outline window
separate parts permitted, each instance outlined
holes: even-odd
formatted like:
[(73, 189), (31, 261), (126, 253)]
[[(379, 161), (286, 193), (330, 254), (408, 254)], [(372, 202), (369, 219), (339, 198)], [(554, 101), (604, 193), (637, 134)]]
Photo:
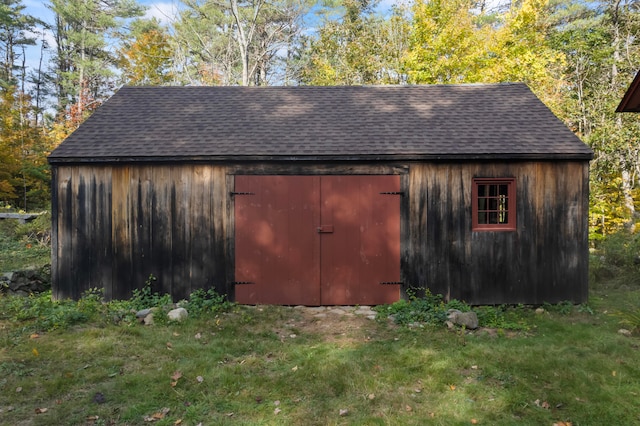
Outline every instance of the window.
[(473, 180), (472, 197), (472, 209), (473, 231), (512, 231), (516, 229), (516, 209), (515, 204), (516, 200), (515, 179), (511, 178), (497, 179), (477, 178)]

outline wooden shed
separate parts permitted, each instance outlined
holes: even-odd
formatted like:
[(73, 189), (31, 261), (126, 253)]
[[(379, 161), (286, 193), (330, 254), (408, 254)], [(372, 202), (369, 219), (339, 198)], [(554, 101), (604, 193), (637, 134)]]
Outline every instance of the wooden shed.
[(592, 152), (523, 84), (339, 87), (125, 87), (118, 91), (48, 157), (52, 168), (53, 254), (52, 277), (54, 298), (77, 298), (90, 287), (104, 288), (107, 298), (126, 298), (153, 274), (155, 291), (171, 293), (175, 299), (186, 298), (193, 290), (213, 288), (237, 302), (250, 304), (323, 305), (391, 303), (405, 296), (410, 289), (420, 294), (426, 290), (473, 304), (585, 302), (588, 294), (588, 170)]

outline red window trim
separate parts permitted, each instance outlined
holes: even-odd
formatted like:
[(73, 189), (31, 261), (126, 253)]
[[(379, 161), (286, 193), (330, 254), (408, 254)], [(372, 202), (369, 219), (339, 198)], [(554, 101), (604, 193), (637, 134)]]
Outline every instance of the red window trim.
[[(472, 186), (472, 231), (516, 231), (516, 182), (515, 178), (474, 178)], [(504, 223), (491, 224), (487, 223), (479, 223), (479, 214), (478, 191), (479, 185), (507, 185), (507, 221)], [(500, 210), (487, 210), (484, 212), (500, 212)]]

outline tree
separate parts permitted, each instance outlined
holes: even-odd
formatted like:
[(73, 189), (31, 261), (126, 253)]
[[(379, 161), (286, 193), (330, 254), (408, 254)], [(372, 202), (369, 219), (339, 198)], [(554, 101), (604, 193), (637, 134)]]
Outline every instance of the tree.
[(615, 114), (615, 109), (636, 72), (640, 63), (640, 53), (637, 36), (640, 16), (635, 1), (607, 0), (594, 5), (577, 5), (573, 2), (559, 2), (551, 19), (554, 29), (550, 39), (554, 47), (565, 54), (567, 60), (564, 72), (567, 83), (563, 92), (560, 114), (582, 139), (594, 149), (595, 157), (591, 164), (591, 233), (594, 238), (613, 232), (621, 226), (633, 230), (638, 219), (639, 195), (637, 177), (640, 172), (640, 120), (636, 114)]
[(113, 87), (115, 57), (109, 49), (109, 38), (121, 38), (124, 20), (142, 15), (143, 9), (133, 0), (51, 0), (51, 8), (55, 15), (55, 31), (57, 50), (55, 69), (58, 107), (60, 113), (67, 113), (70, 106), (75, 105), (76, 113), (82, 116), (96, 106), (93, 102), (99, 102)]
[(484, 74), (488, 63), (496, 53), (490, 51), (491, 38), (493, 29), (488, 25), (481, 25), (480, 17), (471, 12), (476, 5), (473, 0), (417, 0), (413, 6), (413, 23), (410, 38), (409, 50), (406, 55), (404, 65), (411, 83), (452, 83), (475, 82), (487, 80)]
[(306, 45), (299, 54), (302, 60), (302, 65), (297, 78), (303, 84), (318, 85), (398, 84), (407, 80), (401, 69), (401, 61), (405, 51), (408, 32), (408, 25), (402, 8), (395, 7), (390, 18), (386, 19), (375, 13), (375, 4), (366, 0), (345, 0), (341, 3), (342, 13), (338, 19), (326, 19), (318, 31), (317, 35), (306, 40)]
[(5, 87), (11, 84), (17, 84), (17, 79), (14, 74), (20, 68), (17, 62), (20, 58), (24, 59), (24, 47), (35, 44), (35, 39), (28, 35), (34, 30), (37, 20), (31, 16), (23, 14), (25, 7), (22, 5), (20, 0), (0, 0), (0, 53), (2, 56), (0, 59), (0, 85)]
[(133, 21), (130, 40), (126, 40), (118, 53), (118, 64), (122, 72), (122, 79), (126, 84), (137, 85), (163, 85), (173, 81), (173, 75), (171, 67), (173, 52), (168, 33), (162, 28), (157, 20), (141, 20)]
[(231, 0), (227, 2), (186, 0), (184, 4), (188, 7), (183, 11), (174, 26), (178, 47), (176, 51), (178, 60), (182, 65), (182, 76), (185, 81), (191, 83), (218, 84), (262, 85), (267, 84), (280, 50), (285, 49), (292, 38), (299, 30), (299, 21), (308, 8), (304, 1), (288, 0), (267, 2), (263, 0), (253, 0), (241, 2), (237, 0)]

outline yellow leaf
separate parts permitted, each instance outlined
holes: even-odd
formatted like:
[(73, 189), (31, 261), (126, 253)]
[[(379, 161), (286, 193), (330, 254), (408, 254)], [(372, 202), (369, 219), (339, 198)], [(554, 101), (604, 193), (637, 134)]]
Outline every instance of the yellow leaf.
[(33, 355), (37, 357), (39, 356), (39, 353), (37, 349), (35, 348), (33, 348), (32, 351)]

